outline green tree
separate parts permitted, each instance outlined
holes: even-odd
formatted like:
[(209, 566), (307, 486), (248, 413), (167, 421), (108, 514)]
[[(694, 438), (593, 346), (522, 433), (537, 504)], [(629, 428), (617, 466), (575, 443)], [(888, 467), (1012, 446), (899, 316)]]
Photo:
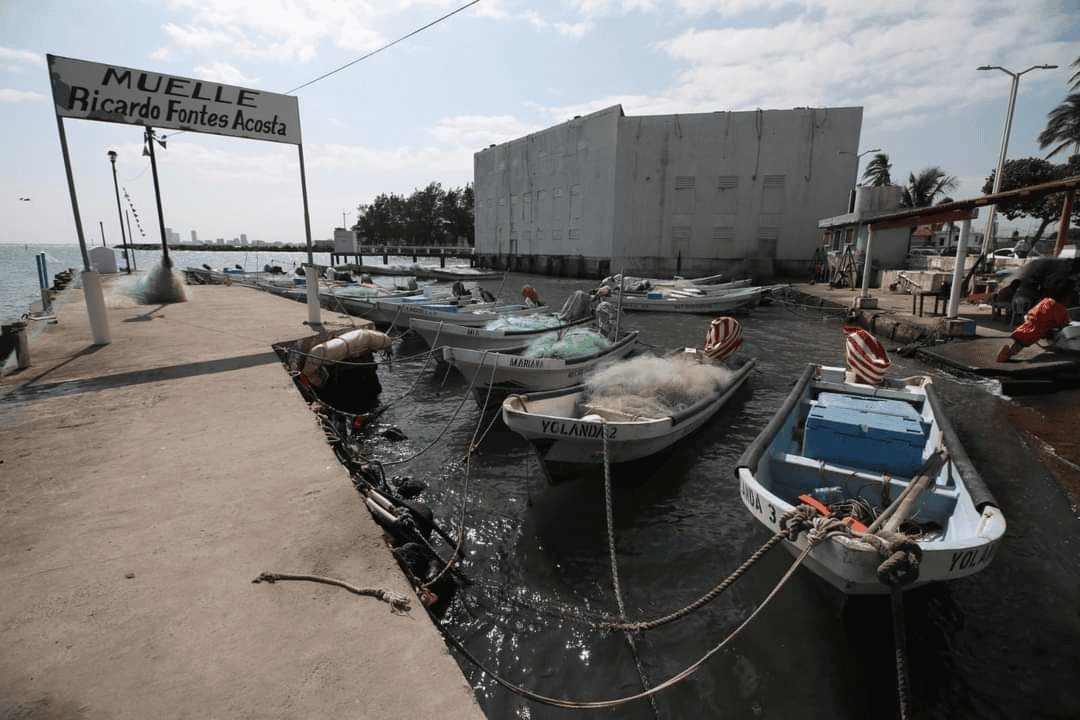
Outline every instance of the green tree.
[(463, 189), (452, 189), (447, 191), (442, 214), (448, 242), (456, 244), (463, 238), (469, 245), (473, 244), (474, 236), (474, 229), (473, 190), (471, 184), (467, 184)]
[(909, 173), (908, 183), (903, 189), (900, 206), (907, 208), (914, 208), (931, 206), (939, 196), (943, 196), (957, 187), (957, 181), (955, 177), (946, 175), (940, 167), (933, 166), (920, 171), (918, 175)]
[(369, 245), (394, 244), (438, 245), (450, 242), (456, 244), (461, 236), (471, 244), (474, 236), (473, 189), (468, 183), (464, 189), (443, 190), (440, 183), (434, 181), (424, 188), (416, 190), (408, 197), (392, 194), (379, 194), (370, 203), (358, 205), (355, 228)]
[(892, 182), (890, 173), (892, 166), (889, 160), (889, 156), (884, 153), (876, 153), (868, 163), (861, 178), (871, 186), (891, 186)]
[[(1004, 165), (1000, 191), (1006, 191), (1049, 182), (1066, 176), (1068, 165), (1055, 165), (1044, 159), (1031, 157), (1007, 161)], [(1063, 203), (1063, 193), (1056, 193), (1036, 198), (1032, 197), (1021, 197), (998, 205), (996, 210), (1010, 220), (1025, 217), (1031, 217), (1039, 220), (1040, 224), (1034, 236), (1033, 243), (1040, 239), (1047, 226), (1059, 219), (1062, 211)], [(987, 179), (982, 189), (983, 194), (992, 193), (996, 170)]]
[(1072, 144), (1074, 154), (1080, 153), (1080, 57), (1072, 63), (1072, 67), (1079, 69), (1070, 77), (1071, 91), (1063, 102), (1049, 113), (1046, 128), (1037, 136), (1041, 149), (1052, 148), (1046, 157), (1053, 157)]

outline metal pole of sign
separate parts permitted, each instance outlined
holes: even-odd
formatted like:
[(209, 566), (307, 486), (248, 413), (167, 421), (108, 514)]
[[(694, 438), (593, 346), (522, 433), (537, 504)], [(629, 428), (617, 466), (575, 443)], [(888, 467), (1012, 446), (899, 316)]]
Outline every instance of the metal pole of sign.
[(307, 292), (308, 320), (308, 325), (321, 325), (320, 307), (318, 296), (318, 279), (314, 264), (307, 191), (306, 186), (306, 178), (303, 149), (302, 143), (297, 143), (298, 151), (306, 238), (307, 252), (307, 265), (305, 269), (305, 283)]
[(99, 275), (91, 267), (77, 200), (63, 120), (60, 115), (56, 113), (60, 141), (77, 235), (84, 266), (81, 278), (94, 345), (105, 345), (111, 342), (110, 332), (103, 294)]
[(157, 209), (163, 254), (163, 263), (165, 267), (171, 267), (171, 261), (169, 257), (167, 241), (165, 229), (160, 191), (154, 146), (155, 140), (152, 127), (146, 125), (145, 132), (145, 136), (146, 144), (149, 148), (149, 152)]

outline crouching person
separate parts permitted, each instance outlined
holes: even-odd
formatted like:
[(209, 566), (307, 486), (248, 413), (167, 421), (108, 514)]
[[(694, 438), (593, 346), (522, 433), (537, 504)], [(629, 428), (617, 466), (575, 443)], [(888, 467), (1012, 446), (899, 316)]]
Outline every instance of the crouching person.
[(1064, 301), (1072, 292), (1071, 283), (1061, 282), (1053, 288), (1048, 297), (1044, 298), (1028, 311), (1023, 322), (1011, 333), (1012, 343), (1003, 346), (995, 357), (998, 363), (1007, 361), (1022, 349), (1031, 345), (1055, 331), (1070, 324), (1070, 316)]

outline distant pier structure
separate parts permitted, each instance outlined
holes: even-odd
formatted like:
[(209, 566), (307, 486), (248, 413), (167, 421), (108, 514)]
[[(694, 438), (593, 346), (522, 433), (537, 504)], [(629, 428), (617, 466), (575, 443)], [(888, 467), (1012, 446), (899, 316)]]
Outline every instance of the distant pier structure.
[(622, 270), (638, 275), (704, 275), (720, 272), (765, 276), (790, 272), (802, 274), (822, 241), (817, 221), (844, 212), (857, 179), (862, 107), (806, 108), (643, 116), (626, 116), (619, 104), (474, 153), (476, 263), (480, 266), (565, 276), (599, 277)]
[(364, 244), (358, 233), (352, 229), (338, 227), (334, 229), (333, 249), (331, 251), (331, 265), (351, 263), (363, 266), (363, 256), (382, 256), (383, 264), (388, 264), (390, 256), (403, 257), (411, 257), (414, 264), (421, 257), (438, 257), (440, 262), (440, 267), (446, 267), (446, 258), (468, 259), (470, 267), (475, 266), (475, 250), (468, 246), (450, 246), (442, 245), (428, 246), (391, 244), (375, 245)]

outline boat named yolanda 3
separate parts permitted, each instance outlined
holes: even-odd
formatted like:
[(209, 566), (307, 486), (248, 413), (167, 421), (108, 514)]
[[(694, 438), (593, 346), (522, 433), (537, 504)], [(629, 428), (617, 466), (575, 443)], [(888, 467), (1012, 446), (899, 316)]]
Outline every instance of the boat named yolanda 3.
[(586, 377), (584, 383), (570, 388), (524, 395), (510, 395), (502, 402), (502, 417), (508, 428), (527, 438), (548, 472), (549, 479), (582, 465), (615, 464), (638, 460), (663, 452), (692, 433), (712, 418), (747, 381), (755, 365), (753, 358), (739, 365), (723, 363), (723, 358), (740, 345), (740, 326), (734, 318), (715, 318), (703, 348), (682, 348), (663, 357), (643, 356), (617, 362)]
[[(1004, 516), (962, 447), (927, 376), (898, 379), (887, 377), (888, 358), (880, 344), (862, 328), (846, 328), (848, 368), (809, 364), (776, 414), (740, 458), (736, 470), (742, 504), (771, 532), (788, 531), (784, 544), (797, 556), (811, 546), (804, 565), (846, 594), (885, 593), (934, 581), (952, 580), (976, 573), (989, 565), (1006, 528)], [(832, 520), (824, 537), (790, 528), (794, 508), (806, 505)]]

